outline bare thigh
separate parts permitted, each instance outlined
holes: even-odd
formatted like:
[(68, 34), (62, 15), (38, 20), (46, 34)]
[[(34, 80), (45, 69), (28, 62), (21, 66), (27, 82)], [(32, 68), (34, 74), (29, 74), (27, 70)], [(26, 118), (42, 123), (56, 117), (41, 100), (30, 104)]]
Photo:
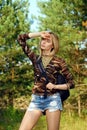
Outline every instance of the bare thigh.
[(53, 112), (49, 112), (49, 110), (46, 111), (46, 112), (47, 126), (48, 130), (59, 130), (60, 124), (61, 111), (59, 110), (57, 110)]
[(39, 110), (35, 110), (33, 111), (26, 111), (26, 112), (21, 123), (19, 130), (32, 130), (32, 129), (35, 125), (37, 122), (39, 118), (42, 114), (43, 113)]

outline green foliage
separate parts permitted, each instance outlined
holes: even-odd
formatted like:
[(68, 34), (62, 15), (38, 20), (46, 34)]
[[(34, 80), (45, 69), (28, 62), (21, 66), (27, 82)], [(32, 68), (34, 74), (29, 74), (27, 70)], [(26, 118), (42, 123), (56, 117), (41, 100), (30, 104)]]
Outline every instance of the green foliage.
[(70, 48), (69, 43), (71, 46), (71, 43), (76, 42), (76, 43), (81, 41), (86, 38), (86, 34), (84, 30), (82, 31), (83, 28), (82, 25), (83, 16), (82, 11), (84, 9), (80, 7), (83, 6), (83, 3), (86, 8), (86, 6), (83, 2), (85, 1), (83, 1), (77, 0), (76, 2), (74, 1), (71, 2), (70, 0), (67, 1), (63, 0), (62, 1), (58, 0), (59, 1), (53, 0), (49, 0), (47, 1), (39, 1), (38, 3), (38, 7), (39, 5), (41, 15), (38, 17), (39, 21), (39, 29), (42, 30), (50, 30), (54, 32), (59, 35), (60, 39), (60, 54), (64, 56), (66, 54), (67, 56), (67, 52), (66, 50), (67, 48), (71, 51), (69, 48)]
[[(21, 50), (17, 49), (20, 47), (16, 44), (17, 37), (19, 33), (25, 32), (29, 30), (29, 23), (27, 22), (28, 16), (28, 6), (29, 4), (27, 0), (25, 1), (21, 1), (21, 2), (18, 0), (13, 1), (15, 2), (11, 1), (6, 1), (2, 0), (4, 1), (0, 2), (0, 7), (1, 5), (0, 12), (0, 33), (1, 31), (0, 36), (0, 74), (2, 74), (1, 77), (6, 76), (6, 72), (10, 74), (12, 67), (16, 66), (16, 65), (18, 61), (15, 60), (19, 59), (17, 57), (18, 55), (16, 53)], [(21, 55), (20, 56), (21, 58)], [(23, 58), (22, 59), (23, 61)]]
[[(17, 0), (13, 0), (15, 1), (9, 0), (5, 0), (7, 1), (2, 0), (1, 2), (0, 0), (0, 95), (1, 97), (4, 93), (9, 95), (9, 101), (11, 101), (10, 105), (12, 106), (12, 102), (13, 98), (15, 95), (18, 96), (19, 94), (17, 93), (23, 93), (25, 87), (26, 91), (29, 91), (30, 93), (31, 89), (30, 87), (27, 88), (28, 85), (29, 87), (32, 83), (33, 77), (33, 73), (30, 61), (27, 59), (26, 58), (22, 50), (19, 46), (17, 42), (17, 38), (20, 33), (22, 33), (29, 32), (30, 26), (30, 24), (28, 20), (29, 7), (29, 3), (28, 0), (21, 0), (23, 1)], [(13, 95), (14, 93), (14, 96)]]
[[(10, 107), (11, 108), (9, 108), (6, 110), (1, 111), (0, 114), (0, 118), (1, 116), (0, 121), (0, 130), (17, 130), (19, 127), (23, 117), (24, 113), (24, 111), (16, 110)], [(63, 112), (61, 116), (60, 129), (63, 130), (86, 130), (87, 126), (87, 117), (79, 117), (74, 113), (72, 111), (71, 116), (67, 113), (69, 112)], [(35, 130), (46, 130), (47, 128), (46, 117), (44, 116), (42, 116), (39, 120), (37, 124), (34, 129)], [(73, 124), (75, 125), (72, 125)]]
[[(58, 57), (59, 56), (63, 57), (66, 61), (73, 75), (76, 86), (74, 93), (74, 94), (70, 100), (73, 104), (74, 106), (74, 101), (78, 106), (78, 97), (80, 96), (81, 101), (80, 102), (82, 106), (81, 107), (86, 106), (87, 105), (82, 105), (82, 102), (86, 102), (84, 103), (87, 104), (86, 98), (87, 96), (87, 83), (84, 82), (84, 80), (87, 76), (87, 38), (87, 28), (82, 25), (83, 20), (84, 21), (87, 21), (87, 12), (86, 1), (84, 0), (72, 0), (74, 1), (69, 0), (65, 1), (66, 0), (51, 0), (41, 1), (39, 0), (38, 5), (41, 15), (38, 17), (39, 21), (39, 30), (49, 30), (59, 35), (60, 41), (60, 48), (58, 53)], [(80, 107), (79, 109), (81, 109)]]
[[(1, 47), (2, 45), (6, 46), (5, 45), (9, 46), (7, 45), (11, 46), (14, 42), (14, 41), (18, 34), (22, 31), (22, 32), (24, 31), (28, 31), (29, 27), (29, 25), (27, 21), (26, 22), (27, 18), (28, 8), (28, 3), (27, 1), (23, 1), (21, 2), (19, 0), (12, 2), (11, 6), (9, 1), (9, 4), (6, 3), (6, 2), (2, 1), (0, 11), (0, 18), (1, 16), (0, 23), (0, 33), (1, 31), (0, 38), (0, 43)], [(2, 3), (4, 2), (4, 4)]]
[(0, 110), (0, 117), (2, 117), (0, 120), (0, 130), (2, 125), (3, 127), (3, 129), (1, 130), (14, 130), (12, 129), (17, 130), (18, 128), (17, 129), (18, 125), (19, 120), (21, 122), (24, 112), (22, 112), (11, 107), (7, 107), (9, 108), (5, 110)]
[[(78, 34), (79, 26), (76, 26), (77, 23), (80, 16), (78, 15), (78, 11), (75, 6), (78, 6), (74, 3), (69, 1), (63, 1), (57, 0), (59, 1), (53, 0), (52, 1), (48, 0), (50, 1), (45, 2), (47, 1), (39, 2), (38, 4), (40, 8), (41, 14), (44, 14), (39, 17), (39, 19), (41, 24), (40, 25), (40, 29), (49, 30), (51, 30), (59, 35), (61, 40), (61, 44), (65, 45), (63, 47), (63, 49), (66, 45), (64, 44), (67, 44), (73, 41), (78, 41), (78, 39), (81, 40), (81, 35)], [(79, 21), (81, 25), (81, 18)], [(77, 13), (75, 15), (75, 9)]]
[[(72, 0), (74, 1), (66, 0), (68, 1), (62, 0), (47, 0), (45, 1), (39, 1), (38, 4), (41, 14), (38, 18), (40, 24), (39, 25), (39, 30), (50, 30), (58, 34), (60, 38), (60, 49), (58, 55), (64, 58), (68, 64), (73, 75), (75, 80), (76, 86), (76, 88), (71, 99), (69, 101), (74, 104), (75, 101), (77, 107), (78, 104), (78, 97), (79, 95), (81, 99), (81, 103), (86, 101), (87, 93), (87, 88), (86, 90), (87, 85), (80, 85), (82, 84), (86, 84), (87, 78), (87, 65), (86, 67), (87, 62), (86, 58), (87, 52), (87, 48), (86, 50), (87, 44), (86, 38), (87, 36), (87, 32), (86, 28), (82, 26), (82, 21), (87, 20), (86, 18), (87, 14), (86, 8), (86, 4), (85, 0)], [(30, 25), (28, 17), (28, 13), (29, 4), (28, 0), (13, 0), (15, 1), (9, 0), (0, 0), (0, 96), (1, 96), (8, 93), (9, 97), (9, 101), (11, 101), (10, 105), (11, 104), (14, 97), (15, 96), (19, 96), (27, 93), (32, 91), (31, 90), (33, 85), (33, 70), (32, 65), (30, 61), (24, 54), (22, 50), (19, 46), (17, 42), (17, 38), (20, 33), (22, 33), (29, 32), (30, 28)], [(37, 40), (32, 39), (34, 40), (29, 41), (29, 44), (33, 50), (37, 53), (38, 53), (37, 47), (36, 43), (38, 42), (38, 38)], [(85, 107), (87, 103), (85, 103), (81, 106)], [(84, 111), (83, 109), (84, 113), (86, 113), (85, 109)], [(35, 45), (34, 47), (32, 46)]]

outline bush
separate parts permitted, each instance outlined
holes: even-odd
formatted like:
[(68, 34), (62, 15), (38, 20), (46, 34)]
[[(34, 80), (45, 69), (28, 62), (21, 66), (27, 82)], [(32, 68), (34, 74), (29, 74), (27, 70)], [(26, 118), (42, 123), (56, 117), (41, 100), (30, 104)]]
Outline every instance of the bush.
[[(24, 111), (17, 110), (11, 107), (8, 108), (6, 109), (0, 110), (0, 116), (1, 118), (0, 118), (0, 130), (1, 130), (1, 128), (3, 128), (2, 130), (13, 130), (14, 129), (14, 130), (17, 130), (17, 128), (15, 128), (15, 126), (17, 127), (19, 123), (20, 123), (24, 113)], [(2, 127), (3, 126), (3, 127)]]

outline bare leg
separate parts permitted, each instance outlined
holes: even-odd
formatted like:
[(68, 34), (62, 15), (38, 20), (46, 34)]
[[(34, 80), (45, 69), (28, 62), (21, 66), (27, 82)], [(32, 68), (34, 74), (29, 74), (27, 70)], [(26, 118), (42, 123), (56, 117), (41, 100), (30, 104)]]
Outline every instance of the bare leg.
[(26, 111), (26, 112), (23, 119), (21, 124), (19, 130), (32, 130), (32, 129), (35, 125), (37, 122), (39, 118), (42, 114), (43, 113), (39, 110), (36, 110), (32, 111)]
[(49, 112), (49, 110), (47, 110), (46, 113), (47, 124), (48, 130), (59, 130), (60, 122), (61, 111), (59, 110), (53, 112)]

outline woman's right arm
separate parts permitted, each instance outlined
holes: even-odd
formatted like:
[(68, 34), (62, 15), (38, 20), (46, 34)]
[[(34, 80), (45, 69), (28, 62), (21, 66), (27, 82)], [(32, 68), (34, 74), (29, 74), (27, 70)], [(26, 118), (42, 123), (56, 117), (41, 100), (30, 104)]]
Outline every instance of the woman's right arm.
[(28, 34), (29, 38), (41, 37), (44, 38), (49, 38), (50, 36), (49, 32), (43, 31), (42, 32), (38, 32), (30, 33)]
[(35, 54), (29, 47), (26, 43), (26, 40), (37, 37), (48, 38), (50, 37), (50, 34), (48, 32), (44, 31), (45, 32), (37, 32), (31, 33), (21, 34), (17, 37), (19, 38), (17, 39), (24, 52), (29, 58), (33, 63), (34, 61), (36, 58), (35, 59), (36, 55)]
[(28, 33), (29, 38), (41, 37), (41, 32), (35, 32), (33, 33)]
[(18, 36), (18, 41), (20, 44), (20, 41), (26, 41), (28, 39), (39, 37), (45, 38), (49, 38), (50, 36), (49, 32), (43, 31), (41, 32), (35, 32), (31, 33), (21, 34)]
[(26, 40), (30, 39), (32, 37), (29, 37), (29, 33), (25, 33), (27, 34), (20, 34), (17, 39), (18, 42), (22, 48), (24, 52), (29, 58), (33, 63), (36, 58), (36, 55), (35, 54), (26, 43)]

